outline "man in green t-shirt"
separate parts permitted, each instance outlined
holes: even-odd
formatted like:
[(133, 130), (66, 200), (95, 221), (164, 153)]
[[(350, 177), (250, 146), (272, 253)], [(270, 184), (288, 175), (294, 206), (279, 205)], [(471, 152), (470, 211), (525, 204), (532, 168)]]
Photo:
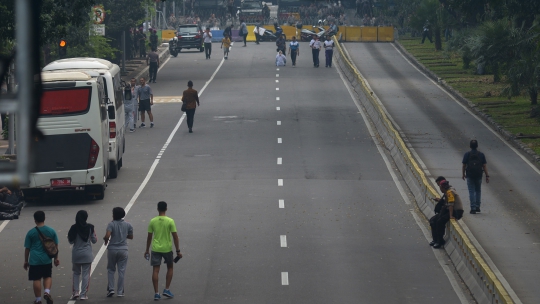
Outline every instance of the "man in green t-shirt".
[[(148, 227), (148, 234), (145, 254), (145, 258), (150, 259), (150, 263), (153, 268), (152, 280), (155, 293), (154, 300), (159, 300), (161, 296), (158, 291), (158, 286), (159, 272), (162, 259), (164, 260), (167, 265), (166, 286), (163, 292), (163, 296), (170, 298), (174, 297), (170, 290), (169, 290), (173, 275), (173, 257), (171, 235), (175, 245), (177, 257), (178, 259), (182, 257), (179, 247), (179, 240), (176, 227), (174, 220), (166, 216), (167, 207), (167, 203), (163, 201), (158, 203), (157, 207), (159, 215), (151, 220)], [(151, 256), (149, 253), (150, 244), (152, 244)]]

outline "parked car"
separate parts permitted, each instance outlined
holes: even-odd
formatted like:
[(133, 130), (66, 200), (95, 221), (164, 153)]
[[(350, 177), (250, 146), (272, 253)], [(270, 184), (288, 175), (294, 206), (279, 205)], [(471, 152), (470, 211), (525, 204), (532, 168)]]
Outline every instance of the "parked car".
[(204, 51), (203, 32), (200, 26), (193, 24), (186, 24), (182, 25), (179, 25), (176, 34), (176, 36), (169, 40), (169, 51), (172, 56), (175, 57), (180, 53), (182, 49), (189, 49), (194, 48), (199, 49), (200, 53)]

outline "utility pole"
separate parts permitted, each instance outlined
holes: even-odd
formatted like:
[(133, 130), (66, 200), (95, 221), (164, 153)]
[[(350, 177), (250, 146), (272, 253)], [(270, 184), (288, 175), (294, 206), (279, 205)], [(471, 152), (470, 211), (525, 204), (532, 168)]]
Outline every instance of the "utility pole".
[[(8, 121), (8, 148), (6, 152), (6, 154), (10, 154), (11, 155), (15, 154), (15, 146), (14, 148), (15, 140), (15, 115), (12, 111), (7, 115)], [(15, 64), (13, 63), (12, 62), (9, 68), (9, 84), (8, 91), (12, 93), (14, 92), (15, 88)], [(4, 123), (6, 122), (2, 122), (2, 124)]]
[(122, 31), (121, 43), (122, 45), (122, 72), (125, 73), (126, 71), (125, 67), (126, 59), (126, 30)]

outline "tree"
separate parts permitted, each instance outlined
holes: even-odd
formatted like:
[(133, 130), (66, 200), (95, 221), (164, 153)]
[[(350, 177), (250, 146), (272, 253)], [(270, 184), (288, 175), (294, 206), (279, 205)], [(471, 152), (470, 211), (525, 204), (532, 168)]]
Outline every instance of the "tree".
[(440, 8), (439, 0), (422, 0), (419, 4), (416, 11), (414, 15), (411, 16), (411, 26), (420, 30), (427, 21), (434, 26), (430, 29), (434, 35), (435, 41), (435, 46), (436, 50), (442, 50), (441, 34), (441, 27), (440, 20), (438, 16), (438, 12)]

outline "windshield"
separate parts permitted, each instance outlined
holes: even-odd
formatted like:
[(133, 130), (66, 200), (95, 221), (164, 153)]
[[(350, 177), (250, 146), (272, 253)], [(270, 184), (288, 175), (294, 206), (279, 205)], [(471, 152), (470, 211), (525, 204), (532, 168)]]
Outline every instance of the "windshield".
[(244, 2), (242, 6), (243, 9), (261, 9), (262, 7), (260, 3), (256, 2)]
[(195, 26), (191, 26), (189, 27), (179, 27), (178, 32), (179, 33), (198, 33), (198, 28)]
[(59, 89), (45, 90), (42, 95), (40, 107), (40, 116), (66, 115), (73, 115), (86, 113), (90, 107), (91, 89), (90, 87), (83, 87), (81, 88)]

